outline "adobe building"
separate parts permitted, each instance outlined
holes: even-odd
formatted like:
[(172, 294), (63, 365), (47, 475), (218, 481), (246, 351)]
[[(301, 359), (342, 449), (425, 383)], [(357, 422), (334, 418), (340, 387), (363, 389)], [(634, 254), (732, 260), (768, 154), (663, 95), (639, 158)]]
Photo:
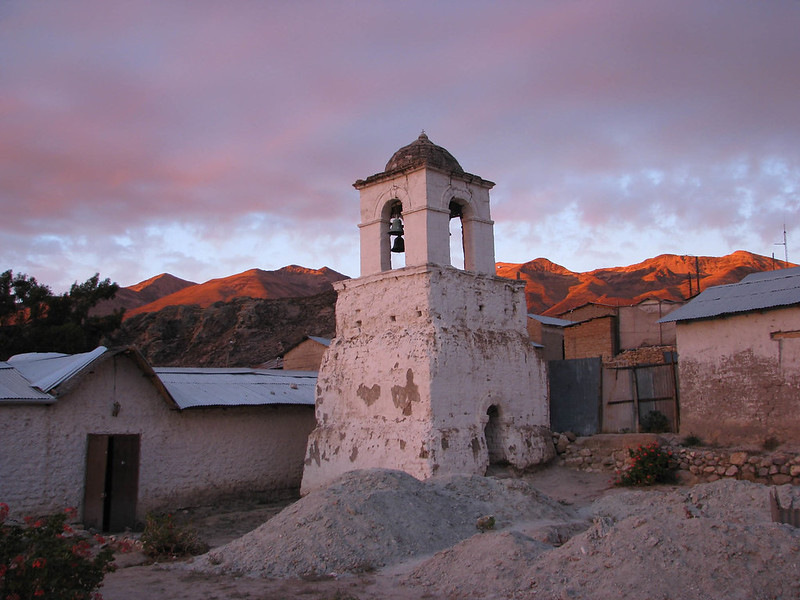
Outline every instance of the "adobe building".
[(152, 368), (135, 348), (108, 349), (103, 346), (83, 354), (34, 353), (18, 355), (0, 364), (0, 499), (9, 505), (13, 518), (51, 513), (76, 506), (84, 526), (113, 532), (140, 528), (149, 513), (243, 497), (265, 500), (295, 493), (301, 481), (308, 432), (314, 427), (315, 372), (268, 371), (252, 369)]
[[(526, 326), (525, 282), (496, 277), (489, 193), (494, 183), (465, 172), (450, 152), (432, 143), (423, 132), (415, 142), (395, 152), (383, 171), (353, 184), (360, 193), (361, 277), (337, 282), (336, 335), (324, 355), (318, 376), (316, 406), (317, 425), (309, 437), (301, 493), (318, 489), (346, 471), (374, 467), (400, 469), (422, 480), (441, 473), (484, 474), (490, 463), (506, 463), (521, 470), (552, 458), (545, 366), (529, 342)], [(451, 265), (450, 220), (458, 220), (464, 256), (464, 270)], [(405, 256), (405, 265), (393, 268), (392, 255)]]
[(800, 439), (800, 412), (797, 407), (800, 396), (800, 266), (780, 270), (752, 273), (738, 283), (709, 287), (685, 305), (661, 319), (659, 323), (675, 323), (677, 327), (677, 344), (681, 398), (680, 434), (697, 436), (711, 444), (764, 446), (783, 444), (797, 446)]

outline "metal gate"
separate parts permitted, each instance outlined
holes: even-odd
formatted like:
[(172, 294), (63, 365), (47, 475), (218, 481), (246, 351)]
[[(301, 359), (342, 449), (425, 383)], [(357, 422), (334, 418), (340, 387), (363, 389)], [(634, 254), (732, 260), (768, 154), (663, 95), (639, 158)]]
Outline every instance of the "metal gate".
[(550, 385), (550, 414), (551, 430), (560, 432), (570, 431), (583, 436), (599, 433), (601, 429), (602, 407), (600, 402), (602, 379), (602, 364), (600, 358), (583, 358), (548, 362), (548, 373)]

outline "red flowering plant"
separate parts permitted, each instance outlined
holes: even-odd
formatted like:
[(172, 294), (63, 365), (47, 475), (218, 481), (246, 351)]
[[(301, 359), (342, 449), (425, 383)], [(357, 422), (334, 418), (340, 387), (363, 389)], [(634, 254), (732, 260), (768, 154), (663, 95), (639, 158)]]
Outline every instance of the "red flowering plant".
[(103, 540), (94, 538), (83, 532), (76, 532), (66, 521), (76, 517), (76, 509), (68, 509), (63, 512), (39, 518), (26, 517), (22, 523), (8, 521), (9, 507), (0, 502), (0, 600), (26, 600), (40, 598), (51, 600), (101, 600), (102, 596), (95, 591), (101, 584), (106, 573), (114, 569), (113, 560), (114, 548)]
[(630, 465), (618, 474), (614, 484), (620, 486), (646, 486), (661, 483), (668, 483), (675, 480), (675, 473), (678, 467), (678, 463), (673, 457), (672, 451), (661, 448), (657, 442), (645, 446), (641, 445), (635, 449), (628, 449), (631, 460)]

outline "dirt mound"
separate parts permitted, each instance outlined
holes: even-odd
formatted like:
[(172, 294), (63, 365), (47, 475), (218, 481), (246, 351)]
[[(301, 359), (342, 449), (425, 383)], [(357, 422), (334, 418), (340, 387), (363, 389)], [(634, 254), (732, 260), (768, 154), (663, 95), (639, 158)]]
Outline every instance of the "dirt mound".
[[(521, 531), (497, 533), (474, 537), (454, 548), (439, 553), (413, 570), (408, 581), (447, 597), (470, 598), (578, 598), (584, 600), (680, 598), (686, 600), (718, 598), (749, 600), (760, 598), (800, 598), (800, 582), (795, 575), (800, 564), (800, 529), (770, 521), (769, 488), (748, 482), (725, 480), (684, 490), (638, 491), (606, 496), (590, 507), (596, 518), (593, 526), (558, 547), (543, 548), (541, 543)], [(785, 485), (778, 493), (786, 500), (799, 494)]]
[(318, 577), (335, 573), (368, 571), (439, 551), (478, 533), (476, 522), (482, 516), (493, 515), (499, 528), (519, 519), (560, 523), (574, 518), (566, 508), (539, 493), (526, 481), (511, 479), (496, 479), (473, 476), (453, 476), (422, 482), (403, 472), (377, 469), (347, 473), (327, 488), (309, 494), (252, 532), (195, 560), (191, 565), (191, 569), (218, 574), (228, 573), (266, 577)]
[[(630, 600), (784, 600), (800, 598), (800, 529), (771, 521), (770, 496), (774, 488), (783, 507), (800, 507), (800, 488), (785, 485), (776, 488), (728, 479), (692, 487), (665, 487), (641, 490), (607, 489), (607, 476), (551, 467), (516, 480), (498, 472), (495, 477), (450, 477), (421, 482), (403, 473), (375, 470), (350, 473), (325, 490), (315, 492), (287, 507), (258, 529), (189, 563), (122, 568), (106, 577), (102, 593), (113, 600), (221, 598), (348, 598), (391, 600), (443, 599)], [(497, 530), (479, 533), (475, 520), (490, 513), (495, 516)]]

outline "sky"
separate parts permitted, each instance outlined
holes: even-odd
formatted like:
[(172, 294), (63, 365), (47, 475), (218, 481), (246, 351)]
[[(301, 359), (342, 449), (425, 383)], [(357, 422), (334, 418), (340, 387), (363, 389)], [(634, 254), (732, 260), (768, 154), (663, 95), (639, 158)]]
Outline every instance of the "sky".
[(98, 273), (126, 287), (164, 272), (198, 283), (256, 268), (271, 270), (294, 264), (359, 276), (359, 196), (352, 183), (382, 171), (395, 150), (414, 141), (422, 131), (453, 154), (465, 171), (497, 183), (490, 193), (497, 261), (522, 263), (542, 256), (575, 272), (631, 264), (665, 253), (719, 257), (739, 249), (800, 263), (800, 0), (385, 1), (124, 0), (1, 0), (0, 9), (0, 269), (26, 273), (59, 292)]

